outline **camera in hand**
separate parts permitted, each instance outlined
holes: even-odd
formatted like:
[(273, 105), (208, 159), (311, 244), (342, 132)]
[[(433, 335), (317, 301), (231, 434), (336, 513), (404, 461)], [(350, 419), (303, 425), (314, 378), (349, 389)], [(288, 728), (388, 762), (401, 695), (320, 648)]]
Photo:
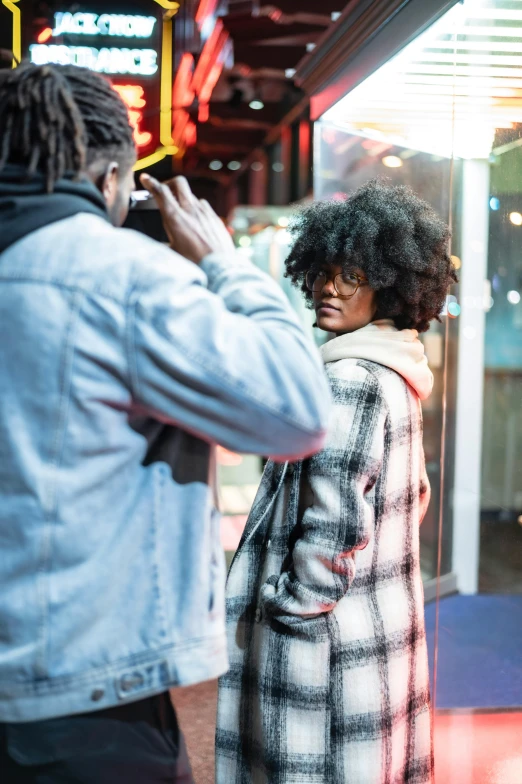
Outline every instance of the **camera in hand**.
[(138, 231), (160, 242), (168, 244), (168, 239), (164, 229), (159, 210), (153, 197), (145, 190), (137, 190), (132, 193), (130, 209), (123, 227)]

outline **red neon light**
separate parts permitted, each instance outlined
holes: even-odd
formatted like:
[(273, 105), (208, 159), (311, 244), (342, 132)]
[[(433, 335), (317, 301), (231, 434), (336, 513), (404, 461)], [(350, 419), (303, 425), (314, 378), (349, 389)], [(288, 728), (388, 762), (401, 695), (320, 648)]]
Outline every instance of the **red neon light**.
[(199, 95), (200, 103), (208, 104), (212, 93), (222, 72), (224, 64), (218, 62), (213, 65), (200, 88)]
[(41, 44), (46, 43), (52, 36), (52, 28), (48, 27), (42, 30), (37, 37), (37, 42)]
[(152, 135), (149, 131), (144, 131), (139, 127), (143, 119), (143, 112), (141, 111), (146, 105), (146, 100), (144, 96), (144, 88), (139, 85), (114, 85), (114, 88), (118, 93), (127, 107), (129, 116), (129, 122), (134, 131), (134, 139), (138, 148), (147, 146), (152, 141)]
[(195, 22), (198, 27), (201, 28), (206, 19), (212, 16), (214, 12), (217, 5), (217, 0), (200, 0), (197, 12), (195, 16)]
[(197, 130), (195, 125), (190, 118), (189, 114), (184, 109), (180, 109), (175, 112), (175, 120), (172, 134), (175, 144), (182, 150), (189, 146), (196, 144), (197, 138)]
[(190, 119), (189, 114), (183, 109), (182, 109), (175, 112), (175, 120), (172, 134), (175, 142), (179, 147), (183, 140), (185, 129)]
[(144, 93), (144, 88), (138, 85), (115, 85), (114, 88), (118, 93), (128, 108), (137, 109), (143, 108), (147, 103), (143, 97)]
[(228, 38), (228, 33), (226, 32), (222, 21), (218, 19), (211, 34), (205, 43), (200, 55), (199, 60), (194, 73), (192, 85), (197, 94), (203, 85), (208, 67), (215, 63), (225, 44)]
[(195, 123), (189, 120), (186, 127), (184, 137), (185, 135), (185, 143), (187, 147), (194, 146), (197, 142), (197, 129)]
[(177, 71), (173, 89), (173, 107), (186, 107), (191, 105), (195, 97), (194, 92), (191, 87), (194, 59), (192, 54), (188, 53), (184, 53), (182, 57)]

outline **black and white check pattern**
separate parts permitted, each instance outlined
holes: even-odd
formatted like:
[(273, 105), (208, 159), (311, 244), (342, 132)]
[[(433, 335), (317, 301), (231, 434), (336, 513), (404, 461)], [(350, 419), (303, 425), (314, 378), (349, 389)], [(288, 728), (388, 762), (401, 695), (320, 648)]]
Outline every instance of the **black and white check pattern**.
[(227, 618), (230, 671), (220, 680), (216, 746), (216, 784), (425, 784), (433, 781), (428, 664), (425, 638), (418, 528), (430, 500), (422, 443), (422, 418), (419, 398), (399, 374), (377, 363), (354, 359), (345, 359), (326, 365), (334, 397), (334, 411), (324, 451), (310, 459), (290, 465), (268, 463), (241, 542), (230, 571), (227, 587)]

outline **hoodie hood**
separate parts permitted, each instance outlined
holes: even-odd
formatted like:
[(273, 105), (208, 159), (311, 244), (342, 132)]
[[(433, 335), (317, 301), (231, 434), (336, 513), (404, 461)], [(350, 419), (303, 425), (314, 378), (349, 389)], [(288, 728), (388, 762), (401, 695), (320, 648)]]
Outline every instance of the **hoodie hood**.
[(66, 177), (58, 181), (52, 193), (47, 193), (45, 179), (41, 174), (37, 173), (28, 178), (26, 170), (16, 165), (6, 165), (0, 173), (0, 253), (32, 232), (49, 224), (72, 216), (81, 212), (88, 212), (109, 220), (103, 196), (88, 179), (76, 180)]
[(383, 319), (376, 321), (357, 331), (334, 338), (321, 347), (321, 355), (325, 364), (348, 358), (367, 360), (386, 366), (398, 373), (413, 387), (421, 400), (427, 399), (431, 393), (433, 385), (433, 374), (429, 368), (423, 345), (416, 330), (410, 329), (398, 330), (392, 321)]

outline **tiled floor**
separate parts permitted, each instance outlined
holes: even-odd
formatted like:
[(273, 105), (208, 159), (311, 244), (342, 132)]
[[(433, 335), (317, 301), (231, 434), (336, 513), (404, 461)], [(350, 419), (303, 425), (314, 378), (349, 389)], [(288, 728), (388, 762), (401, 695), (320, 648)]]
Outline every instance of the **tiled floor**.
[(213, 680), (186, 688), (172, 690), (171, 693), (181, 727), (184, 734), (196, 784), (214, 784), (214, 741), (217, 694), (217, 681)]
[(522, 709), (520, 712), (492, 713), (470, 713), (440, 714), (436, 716), (435, 725), (436, 784), (522, 784)]

